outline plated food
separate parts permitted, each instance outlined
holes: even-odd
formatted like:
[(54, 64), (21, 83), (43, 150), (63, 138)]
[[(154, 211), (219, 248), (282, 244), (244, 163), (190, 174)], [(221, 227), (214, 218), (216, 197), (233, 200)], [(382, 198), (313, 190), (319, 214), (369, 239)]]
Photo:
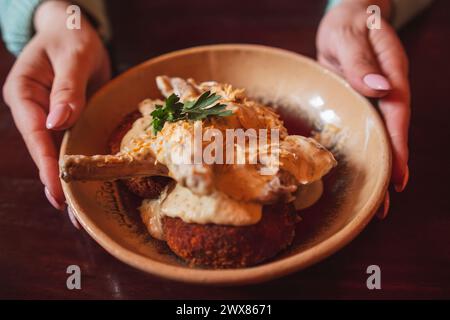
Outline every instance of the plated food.
[[(298, 209), (309, 204), (298, 193), (312, 196), (308, 202), (313, 203), (319, 195), (321, 200), (299, 212), (303, 220), (295, 225), (295, 237), (291, 244), (271, 258), (250, 267), (234, 268), (195, 267), (176, 256), (165, 243), (150, 236), (137, 209), (145, 198), (153, 197), (155, 184), (131, 184), (124, 182), (115, 182), (117, 173), (110, 171), (111, 164), (94, 175), (104, 174), (98, 180), (61, 182), (68, 204), (83, 228), (102, 248), (121, 261), (144, 272), (177, 281), (215, 285), (239, 285), (265, 281), (304, 269), (324, 259), (342, 248), (358, 235), (370, 221), (383, 200), (390, 180), (391, 158), (389, 141), (381, 118), (369, 102), (357, 93), (343, 80), (305, 56), (279, 49), (256, 45), (233, 44), (196, 47), (169, 53), (146, 61), (111, 80), (91, 98), (77, 123), (65, 133), (60, 152), (60, 160), (66, 155), (101, 155), (96, 159), (103, 164), (105, 156), (117, 159), (114, 154), (119, 151), (118, 142), (131, 128), (132, 124), (143, 115), (136, 108), (146, 98), (161, 98), (161, 104), (165, 100), (154, 79), (162, 73), (203, 81), (214, 79), (221, 83), (232, 83), (238, 88), (245, 88), (245, 94), (275, 108), (276, 113), (281, 115), (289, 134), (299, 134), (307, 136), (314, 130), (314, 138), (333, 152), (338, 164), (321, 180), (306, 187), (298, 186), (294, 201), (287, 203), (291, 208), (295, 203)], [(148, 192), (144, 197), (135, 196), (129, 187), (136, 186)], [(151, 169), (164, 169), (143, 165), (144, 175)], [(149, 181), (170, 179), (158, 175)], [(126, 179), (141, 180), (143, 176), (130, 176)], [(112, 152), (111, 145), (114, 139), (117, 149)], [(118, 164), (122, 175), (124, 168), (122, 164)]]
[(320, 197), (321, 180), (337, 163), (331, 152), (312, 138), (289, 134), (276, 110), (247, 97), (244, 89), (237, 89), (228, 84), (211, 81), (198, 83), (194, 80), (163, 76), (157, 76), (156, 83), (165, 100), (152, 98), (142, 101), (136, 111), (127, 115), (117, 127), (109, 138), (110, 155), (66, 155), (61, 158), (61, 177), (65, 182), (93, 180), (121, 180), (130, 191), (142, 198), (139, 209), (142, 220), (151, 236), (167, 243), (172, 252), (191, 265), (213, 268), (235, 268), (255, 265), (274, 257), (292, 243), (299, 218), (298, 209), (310, 206)]

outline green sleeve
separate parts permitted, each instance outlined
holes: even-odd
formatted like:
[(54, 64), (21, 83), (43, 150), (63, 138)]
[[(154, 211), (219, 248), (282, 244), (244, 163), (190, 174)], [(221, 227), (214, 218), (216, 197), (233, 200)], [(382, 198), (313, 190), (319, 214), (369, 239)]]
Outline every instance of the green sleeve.
[[(34, 34), (33, 21), (34, 13), (39, 4), (46, 0), (0, 0), (0, 28), (3, 40), (8, 50), (15, 55), (19, 55), (22, 50)], [(108, 41), (110, 37), (110, 28), (106, 13), (104, 2), (103, 0), (78, 0), (73, 3), (80, 6), (82, 11), (84, 11), (95, 20), (97, 29), (104, 41)]]
[(33, 18), (34, 12), (41, 0), (0, 0), (0, 28), (2, 32), (3, 41), (4, 41), (7, 49), (17, 56), (32, 36), (34, 31), (33, 28)]

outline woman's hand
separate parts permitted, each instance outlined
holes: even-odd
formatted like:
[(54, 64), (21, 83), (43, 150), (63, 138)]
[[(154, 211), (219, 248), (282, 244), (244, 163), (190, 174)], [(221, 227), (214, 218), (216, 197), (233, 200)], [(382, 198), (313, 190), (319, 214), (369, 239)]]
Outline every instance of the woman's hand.
[(383, 17), (387, 18), (390, 14), (390, 1), (364, 1), (344, 0), (328, 12), (321, 22), (317, 37), (318, 60), (322, 64), (345, 77), (355, 90), (368, 97), (379, 98), (379, 106), (391, 139), (393, 154), (393, 165), (392, 178), (396, 191), (401, 192), (407, 184), (409, 175), (408, 162), (408, 131), (410, 116), (410, 92), (408, 78), (408, 62), (406, 54), (394, 29), (383, 19), (381, 23), (381, 29), (368, 29), (367, 20), (369, 16), (366, 11), (369, 5), (376, 4), (380, 6)]
[(84, 17), (81, 18), (81, 29), (69, 30), (66, 26), (66, 9), (69, 4), (59, 1), (46, 1), (38, 7), (34, 19), (36, 33), (17, 59), (5, 83), (3, 90), (4, 99), (11, 109), (15, 123), (23, 137), (30, 153), (39, 170), (40, 178), (45, 187), (45, 193), (49, 201), (55, 208), (63, 210), (66, 205), (59, 178), (58, 155), (52, 135), (52, 130), (56, 131), (68, 128), (75, 123), (84, 107), (87, 96), (110, 78), (110, 65), (108, 55), (96, 31)]

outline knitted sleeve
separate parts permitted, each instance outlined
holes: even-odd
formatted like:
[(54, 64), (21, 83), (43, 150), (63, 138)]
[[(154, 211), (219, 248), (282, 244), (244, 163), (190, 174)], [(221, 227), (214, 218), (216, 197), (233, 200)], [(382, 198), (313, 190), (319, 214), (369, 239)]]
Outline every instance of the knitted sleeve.
[[(0, 28), (3, 40), (8, 50), (12, 53), (17, 56), (32, 37), (34, 33), (33, 22), (34, 13), (39, 4), (46, 0), (0, 0)], [(110, 37), (110, 28), (103, 0), (79, 0), (72, 2), (78, 5), (91, 17), (95, 20), (98, 31), (104, 41), (108, 41)]]

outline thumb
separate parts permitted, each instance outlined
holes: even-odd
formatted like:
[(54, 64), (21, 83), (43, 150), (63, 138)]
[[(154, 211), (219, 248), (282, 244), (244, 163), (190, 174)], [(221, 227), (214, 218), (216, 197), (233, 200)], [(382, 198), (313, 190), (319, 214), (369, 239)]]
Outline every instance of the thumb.
[(72, 126), (78, 118), (85, 104), (86, 96), (86, 89), (88, 81), (88, 70), (87, 66), (83, 66), (83, 62), (79, 59), (74, 58), (61, 61), (56, 61), (53, 63), (54, 73), (54, 77), (50, 95), (50, 106), (46, 124), (47, 129), (61, 130)]
[(383, 97), (391, 87), (389, 80), (382, 74), (379, 67), (370, 42), (367, 33), (363, 31), (354, 31), (345, 33), (343, 41), (340, 42), (337, 52), (337, 57), (343, 73), (345, 77), (352, 87), (364, 96), (373, 97)]

